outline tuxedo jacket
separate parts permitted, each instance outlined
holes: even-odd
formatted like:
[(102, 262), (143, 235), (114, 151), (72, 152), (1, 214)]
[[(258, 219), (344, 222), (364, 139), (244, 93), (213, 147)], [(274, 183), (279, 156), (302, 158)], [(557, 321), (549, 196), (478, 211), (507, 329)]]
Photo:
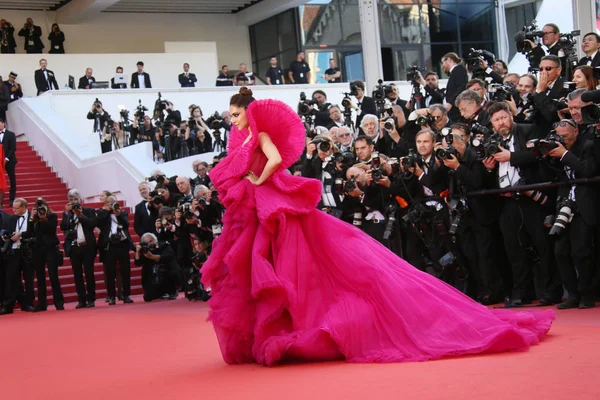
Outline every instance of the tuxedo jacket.
[(5, 129), (4, 138), (3, 136), (2, 144), (5, 158), (8, 159), (7, 165), (14, 165), (17, 163), (16, 152), (16, 138), (15, 134), (7, 129)]
[[(108, 212), (102, 208), (97, 211), (96, 226), (101, 230), (100, 234), (98, 238), (98, 247), (101, 249), (105, 249), (106, 245), (109, 243), (109, 239), (111, 231), (112, 211)], [(117, 223), (122, 226), (122, 231), (131, 245), (132, 243), (129, 231), (129, 226), (128, 213), (125, 209), (121, 209), (120, 214), (117, 218)]]
[[(592, 64), (590, 66), (593, 68), (600, 66), (600, 51), (598, 51), (592, 60)], [(589, 59), (586, 55), (586, 57), (581, 58), (578, 63), (578, 66), (588, 65), (587, 63)]]
[(10, 91), (14, 85), (10, 82), (7, 80), (8, 81), (4, 81), (4, 86), (8, 89), (9, 95), (9, 103), (10, 103), (17, 100), (22, 97), (23, 97), (22, 86), (23, 85), (19, 84), (19, 88), (14, 92)]
[[(138, 72), (136, 72), (132, 74), (130, 88), (139, 88), (138, 76)], [(151, 82), (149, 73), (143, 72), (145, 84), (146, 89), (147, 88), (151, 88)]]
[(46, 221), (39, 220), (38, 222), (32, 222), (32, 220), (28, 221), (28, 228), (29, 230), (29, 225), (33, 225), (36, 239), (35, 244), (35, 249), (40, 249), (47, 250), (56, 246), (60, 243), (56, 232), (58, 224), (58, 218), (56, 213), (51, 213), (53, 214), (48, 215)]
[(568, 89), (564, 88), (564, 78), (558, 78), (550, 91), (546, 93), (534, 93), (533, 98), (537, 117), (535, 120), (535, 124), (539, 127), (540, 131), (539, 133), (543, 136), (547, 135), (551, 129), (553, 123), (559, 121), (559, 118), (557, 113), (558, 109), (557, 102), (553, 101), (565, 97), (568, 93)]
[(44, 74), (44, 71), (41, 69), (36, 70), (34, 75), (37, 91), (37, 95), (52, 89), (58, 90), (59, 88), (56, 80), (53, 71), (46, 69), (48, 77), (47, 81)]
[[(20, 30), (18, 35), (25, 38), (24, 41), (24, 47), (27, 52), (30, 53), (38, 52), (41, 53), (43, 48), (45, 47), (41, 40), (42, 31), (40, 27), (34, 25), (32, 31), (24, 27)], [(29, 44), (31, 40), (32, 44)]]
[(446, 88), (445, 97), (447, 103), (453, 105), (449, 113), (449, 118), (453, 121), (458, 121), (460, 117), (460, 113), (458, 109), (455, 105), (455, 101), (457, 97), (460, 93), (466, 89), (466, 84), (468, 81), (468, 77), (466, 68), (462, 65), (457, 65), (450, 73)]
[[(96, 214), (94, 209), (86, 207), (82, 207), (82, 216), (78, 218), (81, 224), (83, 231), (85, 237), (86, 243), (95, 245), (96, 239), (93, 231), (96, 225)], [(60, 227), (63, 232), (65, 232), (70, 229), (69, 222), (74, 218), (74, 214), (72, 212), (68, 214), (65, 212), (63, 212)]]
[(181, 74), (179, 74), (178, 79), (181, 86), (182, 87), (195, 87), (195, 82), (197, 82), (197, 79), (194, 73), (189, 73), (187, 78), (186, 78), (184, 73)]
[(366, 96), (364, 96), (361, 101), (359, 107), (361, 111), (360, 115), (357, 115), (355, 127), (356, 126), (357, 130), (360, 126), (361, 121), (364, 115), (371, 114), (376, 115), (377, 111), (376, 104), (373, 98)]
[(158, 217), (155, 209), (151, 208), (147, 211), (146, 205), (147, 201), (143, 200), (135, 206), (134, 223), (134, 230), (140, 237), (145, 233), (151, 233), (156, 234), (155, 223)]
[[(94, 77), (90, 77), (90, 82), (86, 76), (84, 76), (79, 79), (78, 88), (79, 89), (91, 89), (91, 84), (91, 82), (96, 82), (94, 81), (96, 81)], [(88, 84), (90, 87), (90, 88), (87, 88)]]

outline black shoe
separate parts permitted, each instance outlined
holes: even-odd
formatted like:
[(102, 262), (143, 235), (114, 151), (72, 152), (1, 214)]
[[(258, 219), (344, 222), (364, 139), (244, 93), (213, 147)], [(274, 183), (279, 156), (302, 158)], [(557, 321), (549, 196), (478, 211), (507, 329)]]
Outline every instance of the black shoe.
[(47, 306), (43, 306), (43, 307), (38, 305), (38, 306), (35, 307), (33, 311), (34, 313), (38, 312), (42, 312), (47, 311)]
[(176, 293), (174, 294), (172, 294), (168, 296), (168, 299), (171, 300), (176, 300), (178, 296), (178, 294)]
[(32, 312), (34, 311), (34, 307), (30, 305), (22, 307), (21, 306), (21, 311), (26, 312)]
[(112, 305), (116, 305), (116, 300), (113, 296), (113, 298), (110, 298), (108, 303), (110, 307), (111, 304)]
[(0, 315), (14, 314), (13, 313), (13, 309), (3, 308), (0, 311)]
[(64, 305), (62, 304), (58, 305), (55, 305), (55, 307), (57, 311), (61, 311), (65, 310)]
[(553, 298), (555, 299), (549, 298), (543, 298), (541, 299), (540, 300), (540, 305), (543, 306), (551, 306), (557, 304), (562, 304), (562, 298)]
[(523, 300), (520, 298), (513, 298), (510, 304), (510, 305), (515, 306), (522, 306), (523, 304)]
[(87, 303), (86, 308), (94, 308), (95, 306), (95, 302), (88, 302), (88, 305)]
[(593, 308), (595, 307), (595, 303), (594, 300), (587, 300), (582, 299), (579, 304), (578, 307), (580, 309), (588, 309)]
[(123, 302), (129, 304), (134, 303), (134, 302), (129, 296), (125, 296), (127, 297), (124, 297)]
[(124, 301), (124, 296), (122, 295), (120, 295), (117, 297), (119, 301)]
[(108, 302), (106, 303), (110, 302), (111, 298), (110, 297), (106, 297), (105, 300), (105, 302)]
[(576, 308), (580, 305), (580, 300), (576, 298), (570, 296), (567, 300), (557, 305), (557, 308), (562, 310), (563, 309), (569, 309)]
[(79, 302), (76, 306), (75, 308), (77, 309), (86, 308), (87, 306), (85, 302)]

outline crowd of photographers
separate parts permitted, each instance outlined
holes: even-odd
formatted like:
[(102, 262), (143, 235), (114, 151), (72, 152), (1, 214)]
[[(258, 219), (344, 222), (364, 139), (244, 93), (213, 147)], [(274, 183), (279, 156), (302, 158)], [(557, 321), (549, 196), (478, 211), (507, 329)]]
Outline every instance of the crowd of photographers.
[(200, 107), (193, 104), (188, 107), (188, 117), (182, 116), (182, 112), (175, 109), (173, 103), (162, 98), (160, 91), (152, 113), (139, 101), (131, 119), (129, 110), (124, 109), (120, 110), (117, 120), (104, 110), (102, 103), (97, 97), (87, 115), (88, 119), (93, 120), (93, 130), (99, 137), (102, 153), (143, 142), (152, 142), (154, 160), (159, 163), (170, 161), (189, 156), (210, 152), (225, 152), (231, 128), (231, 118), (227, 110), (221, 114), (217, 112), (205, 118)]
[(329, 104), (324, 93), (316, 90), (310, 100), (302, 92), (298, 112), (307, 124), (307, 151), (291, 172), (320, 180), (323, 188), (320, 209), (361, 229), (418, 268), (444, 280), (485, 305), (504, 301), (508, 307), (521, 307), (538, 298), (541, 305), (558, 304), (558, 308), (593, 308), (598, 288), (600, 255), (595, 244), (600, 234), (596, 196), (600, 173), (600, 135), (595, 128), (600, 118), (600, 91), (596, 91), (600, 41), (595, 32), (583, 36), (584, 59), (572, 61), (576, 32), (562, 35), (554, 24), (548, 24), (539, 32), (533, 23), (517, 36), (520, 49), (527, 52), (531, 65), (530, 74), (513, 74), (488, 51), (472, 49), (461, 59), (452, 52), (442, 57), (442, 66), (449, 79), (445, 90), (439, 90), (436, 73), (430, 72), (423, 77), (417, 68), (410, 69), (408, 79), (414, 87), (410, 99), (399, 99), (396, 86), (380, 83), (368, 98), (362, 82), (352, 82), (340, 106)]
[[(19, 198), (13, 202), (13, 215), (2, 214), (0, 284), (1, 314), (12, 314), (17, 301), (22, 311), (39, 312), (47, 310), (45, 278), (47, 269), (50, 280), (56, 310), (64, 310), (64, 297), (59, 279), (58, 266), (63, 264), (63, 256), (70, 258), (78, 300), (76, 309), (96, 307), (96, 285), (94, 273), (94, 260), (98, 254), (103, 266), (103, 277), (106, 288), (106, 302), (114, 306), (118, 300), (131, 304), (131, 278), (130, 251), (134, 251), (134, 264), (142, 267), (143, 301), (159, 299), (176, 299), (180, 290), (190, 300), (208, 300), (210, 295), (200, 282), (200, 269), (207, 258), (214, 238), (220, 234), (223, 208), (208, 176), (210, 165), (196, 160), (192, 166), (197, 175), (192, 179), (181, 176), (168, 178), (159, 171), (138, 186), (142, 200), (135, 208), (133, 229), (140, 239), (135, 244), (129, 232), (129, 213), (121, 207), (114, 194), (104, 190), (99, 198), (103, 208), (96, 210), (84, 206), (77, 189), (70, 190), (60, 224), (58, 216), (43, 198), (38, 198), (33, 207), (29, 207), (26, 200)], [(34, 277), (45, 284), (37, 286), (37, 303), (34, 308)], [(64, 232), (64, 242), (60, 244), (56, 228)], [(216, 156), (213, 165), (220, 160)]]

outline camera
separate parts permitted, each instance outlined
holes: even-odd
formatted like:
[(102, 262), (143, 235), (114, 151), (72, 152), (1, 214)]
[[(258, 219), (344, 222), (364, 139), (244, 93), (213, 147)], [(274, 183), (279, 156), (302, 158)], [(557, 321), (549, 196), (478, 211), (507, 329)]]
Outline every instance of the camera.
[(167, 182), (168, 180), (168, 178), (164, 175), (159, 175), (155, 176), (148, 177), (144, 180), (147, 182), (156, 182), (158, 186), (159, 185), (164, 185), (166, 180)]
[(433, 125), (433, 120), (429, 114), (428, 114), (424, 116), (422, 115), (420, 115), (416, 118), (415, 123), (416, 124), (420, 126), (429, 125), (429, 126)]
[[(207, 120), (206, 122), (209, 127), (214, 131), (217, 131), (221, 129), (223, 124), (223, 117), (217, 112), (216, 112), (210, 116)], [(194, 123), (195, 125), (195, 120)]]
[(407, 81), (416, 82), (419, 80), (419, 70), (418, 66), (411, 66), (409, 70), (407, 72)]
[(575, 201), (568, 199), (562, 199), (557, 206), (558, 212), (548, 235), (561, 235), (564, 231), (573, 218), (573, 217), (577, 210), (577, 207)]
[(537, 158), (543, 158), (547, 157), (550, 152), (554, 149), (558, 147), (558, 143), (564, 144), (564, 138), (556, 134), (556, 131), (552, 130), (545, 138), (541, 139), (533, 139), (526, 142), (526, 148), (533, 152)]
[(488, 91), (490, 94), (490, 101), (504, 101), (510, 99), (518, 99), (520, 95), (516, 88), (511, 82), (508, 82), (504, 84), (495, 84), (491, 83), (488, 87)]
[(201, 269), (202, 265), (206, 262), (207, 258), (206, 254), (202, 253), (196, 253), (192, 256), (191, 261), (193, 266), (197, 269)]
[(160, 205), (164, 204), (164, 200), (162, 196), (155, 190), (154, 190), (150, 192), (149, 195), (151, 198), (149, 202), (155, 205)]
[(592, 125), (597, 124), (600, 119), (600, 107), (595, 104), (591, 104), (581, 108), (581, 115), (583, 120), (583, 124), (588, 125)]
[(102, 107), (102, 105), (98, 98), (96, 98), (93, 104), (94, 109), (98, 112)]
[(464, 58), (468, 70), (474, 73), (478, 72), (483, 71), (482, 62), (484, 59), (488, 65), (493, 65), (495, 62), (495, 55), (487, 50), (475, 49), (471, 48)]
[(434, 152), (435, 156), (438, 160), (443, 161), (450, 158), (451, 155), (457, 158), (458, 158), (457, 151), (455, 147), (450, 145), (444, 148), (439, 148)]
[(378, 79), (378, 84), (374, 89), (372, 93), (372, 96), (375, 101), (383, 101), (386, 99), (387, 95), (393, 92), (393, 87), (390, 85), (384, 85), (382, 79)]
[(338, 163), (342, 163), (345, 166), (350, 166), (354, 163), (355, 159), (355, 157), (354, 153), (350, 152), (338, 152), (333, 154), (333, 160)]
[(156, 243), (152, 243), (150, 244), (145, 242), (141, 242), (140, 244), (141, 250), (140, 250), (142, 254), (147, 254), (151, 251), (157, 249), (158, 247)]
[(81, 204), (78, 202), (74, 202), (70, 203), (71, 206), (73, 211), (77, 210), (81, 210), (82, 208)]
[(13, 234), (3, 229), (1, 230), (0, 231), (0, 241), (2, 242), (2, 246), (0, 249), (0, 253), (5, 254), (8, 252), (13, 242), (9, 239), (13, 236)]
[(357, 85), (353, 82), (350, 82), (349, 85), (350, 92), (349, 93), (350, 96), (357, 96), (358, 94), (358, 89)]
[(500, 152), (501, 151), (500, 146), (503, 146), (503, 140), (499, 134), (494, 134), (482, 142), (479, 138), (474, 138), (471, 142), (471, 147), (475, 150), (477, 154), (479, 159), (482, 159), (490, 157)]
[(528, 40), (535, 43), (538, 38), (543, 38), (544, 34), (540, 29), (539, 31), (535, 19), (528, 26), (524, 26), (522, 30), (515, 35), (514, 39), (516, 43), (516, 47), (518, 52), (523, 53), (527, 53), (533, 50), (532, 45), (524, 40)]
[(46, 216), (48, 212), (47, 206), (46, 202), (42, 199), (38, 199), (35, 204), (35, 209), (37, 213), (38, 218)]
[(453, 143), (454, 137), (450, 128), (448, 127), (444, 127), (439, 133), (437, 136), (436, 141), (440, 143), (442, 143), (444, 139), (445, 140), (447, 145), (452, 145)]
[(124, 120), (128, 120), (129, 118), (129, 111), (126, 109), (121, 109), (119, 113), (120, 117)]
[(138, 101), (138, 106), (136, 107), (136, 111), (134, 115), (138, 118), (139, 121), (143, 121), (145, 117), (145, 112), (148, 111), (148, 108), (142, 105), (142, 102), (140, 98)]
[(384, 123), (384, 129), (387, 131), (391, 131), (395, 128), (396, 124), (396, 119), (392, 117), (391, 117), (387, 119), (386, 120)]
[(318, 102), (314, 99), (307, 100), (306, 94), (302, 91), (300, 94), (300, 101), (298, 107), (298, 113), (302, 116), (309, 116), (314, 114), (315, 112), (314, 106)]
[(493, 131), (489, 128), (476, 122), (474, 122), (471, 126), (471, 132), (474, 136), (475, 135), (479, 134), (489, 138), (492, 134), (493, 136)]
[(381, 164), (380, 158), (378, 152), (374, 152), (372, 155), (371, 166), (371, 175), (374, 181), (378, 181), (382, 180), (384, 176), (387, 176), (387, 173), (385, 169)]
[(117, 202), (115, 202), (111, 204), (111, 209), (112, 207), (113, 211), (120, 211), (120, 204)]
[(323, 138), (315, 138), (310, 142), (316, 145), (319, 150), (325, 153), (331, 150), (332, 146), (330, 141), (322, 139)]
[(419, 155), (416, 153), (414, 149), (409, 149), (409, 151), (408, 155), (402, 158), (401, 161), (402, 166), (406, 174), (407, 173), (408, 173), (409, 168), (415, 168), (418, 163), (419, 159)]
[(356, 189), (358, 186), (355, 175), (354, 177), (353, 175), (349, 180), (345, 181), (343, 185), (343, 190), (345, 193), (349, 193)]

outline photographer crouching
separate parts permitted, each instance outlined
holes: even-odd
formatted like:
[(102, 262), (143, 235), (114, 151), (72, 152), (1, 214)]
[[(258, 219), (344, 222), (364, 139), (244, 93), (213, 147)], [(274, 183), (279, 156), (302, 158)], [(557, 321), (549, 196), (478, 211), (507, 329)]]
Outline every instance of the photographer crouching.
[[(65, 255), (70, 258), (71, 262), (78, 299), (78, 303), (76, 309), (95, 307), (96, 293), (96, 287), (94, 273), (94, 260), (96, 253), (96, 239), (93, 231), (96, 223), (96, 214), (94, 210), (81, 205), (81, 197), (77, 189), (71, 189), (68, 193), (68, 202), (63, 213), (60, 228), (65, 234), (65, 239), (64, 243)], [(84, 272), (85, 274), (85, 285), (84, 282)]]
[[(557, 213), (555, 221), (550, 231), (550, 235), (558, 235), (554, 250), (558, 268), (563, 284), (569, 295), (567, 300), (559, 304), (556, 308), (563, 309), (577, 308), (586, 309), (595, 307), (594, 279), (596, 272), (596, 267), (594, 261), (594, 238), (596, 219), (596, 187), (592, 185), (571, 185), (559, 187), (556, 209)], [(556, 147), (547, 154), (559, 160), (563, 167), (558, 173), (560, 179), (564, 182), (574, 179), (591, 177), (595, 176), (596, 164), (593, 141), (588, 141), (581, 137), (576, 123), (569, 119), (563, 119), (555, 124), (556, 133), (563, 141), (556, 141)]]
[(135, 261), (135, 265), (142, 266), (142, 284), (144, 292), (143, 299), (147, 302), (161, 298), (167, 298), (174, 301), (177, 297), (177, 288), (179, 284), (179, 267), (175, 259), (175, 253), (169, 244), (165, 242), (159, 242), (156, 236), (151, 233), (146, 233), (141, 238), (141, 242), (136, 244)]

